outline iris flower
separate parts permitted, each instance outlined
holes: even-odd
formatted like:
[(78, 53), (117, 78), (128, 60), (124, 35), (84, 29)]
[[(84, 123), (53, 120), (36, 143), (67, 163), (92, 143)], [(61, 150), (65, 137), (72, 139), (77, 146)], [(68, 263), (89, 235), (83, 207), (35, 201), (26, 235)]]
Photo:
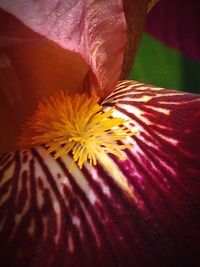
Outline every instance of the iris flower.
[[(130, 55), (134, 51), (143, 27), (148, 1), (78, 1), (30, 1), (20, 0), (6, 1), (0, 0), (2, 19), (9, 18), (10, 23), (5, 24), (7, 34), (1, 34), (2, 57), (1, 72), (12, 71), (12, 81), (6, 80), (14, 84), (15, 94), (1, 89), (2, 98), (1, 119), (1, 139), (1, 151), (15, 150), (13, 137), (19, 134), (19, 125), (23, 124), (24, 129), (19, 142), (24, 148), (13, 152), (1, 153), (0, 161), (0, 266), (43, 266), (47, 267), (102, 266), (136, 267), (147, 266), (199, 266), (200, 228), (200, 197), (200, 96), (194, 94), (168, 90), (139, 82), (126, 80), (118, 82), (127, 72), (131, 63)], [(71, 140), (69, 136), (57, 146), (59, 136), (54, 136), (59, 130), (62, 134), (64, 121), (68, 123), (67, 134), (73, 136), (75, 127), (83, 130), (82, 135)], [(85, 154), (79, 149), (75, 158), (76, 145), (82, 143), (86, 133), (91, 133), (83, 145), (90, 144), (90, 152), (83, 161), (79, 161)], [(12, 35), (12, 26), (17, 17), (23, 30), (16, 36)], [(69, 146), (70, 142), (75, 142), (69, 151), (59, 152), (65, 145)], [(51, 56), (51, 60), (47, 61), (45, 57), (37, 63), (38, 56)], [(8, 100), (11, 108), (6, 110), (3, 103)], [(61, 65), (67, 68), (62, 70), (59, 65), (53, 63), (57, 60)], [(4, 120), (15, 115), (16, 121)], [(51, 75), (47, 75), (44, 62), (49, 62), (45, 66)], [(35, 55), (30, 54), (30, 46)], [(27, 81), (31, 87), (26, 89)], [(25, 65), (27, 56), (29, 65)], [(56, 83), (58, 88), (52, 88)]]

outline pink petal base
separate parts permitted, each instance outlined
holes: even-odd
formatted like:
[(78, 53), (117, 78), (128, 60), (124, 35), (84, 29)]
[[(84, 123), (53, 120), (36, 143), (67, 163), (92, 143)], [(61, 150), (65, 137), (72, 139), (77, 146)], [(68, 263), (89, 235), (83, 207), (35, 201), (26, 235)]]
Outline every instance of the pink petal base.
[(200, 136), (200, 96), (162, 89), (130, 81), (120, 83), (112, 95), (103, 102), (105, 109), (115, 105), (117, 110), (112, 116), (121, 116), (132, 119), (127, 124), (133, 131), (137, 130), (138, 134), (124, 141), (134, 144), (132, 149), (124, 151), (127, 160), (121, 161), (115, 157), (99, 159), (99, 163), (95, 168), (86, 163), (82, 171), (75, 166), (71, 175), (68, 170), (71, 163), (71, 156), (67, 155), (55, 161), (51, 156), (43, 157), (43, 147), (6, 154), (1, 157), (0, 172), (0, 266), (62, 267), (87, 266), (128, 266), (155, 266), (178, 267), (199, 266), (200, 262), (198, 254), (198, 249), (200, 245), (200, 166), (199, 144)]
[[(120, 77), (123, 60), (123, 55), (127, 39), (126, 32), (126, 22), (124, 13), (122, 0), (109, 1), (105, 0), (98, 1), (92, 0), (57, 0), (51, 1), (45, 0), (41, 1), (25, 0), (11, 0), (13, 1), (2, 0), (0, 3), (0, 8), (15, 16), (30, 29), (51, 40), (66, 50), (77, 52), (82, 56), (89, 66), (91, 70), (86, 79), (87, 85), (94, 86), (96, 93), (100, 96), (108, 95), (112, 91)], [(113, 58), (116, 61), (113, 63)]]

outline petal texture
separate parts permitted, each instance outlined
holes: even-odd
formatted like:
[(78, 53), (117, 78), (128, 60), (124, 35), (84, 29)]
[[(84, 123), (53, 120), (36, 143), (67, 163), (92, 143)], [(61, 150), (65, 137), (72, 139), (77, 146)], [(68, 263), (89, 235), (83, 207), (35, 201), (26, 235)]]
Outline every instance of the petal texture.
[[(1, 0), (0, 7), (12, 14), (33, 30), (42, 35), (55, 42), (63, 48), (80, 53), (91, 68), (88, 81), (95, 87), (99, 96), (105, 96), (113, 89), (120, 76), (123, 60), (123, 56), (126, 40), (126, 23), (123, 10), (123, 5), (121, 0), (114, 1), (74, 0), (61, 0), (51, 1), (45, 0), (41, 1), (23, 0), (7, 1)], [(113, 59), (115, 59), (115, 63), (113, 65)]]
[(200, 244), (200, 222), (199, 218), (200, 198), (200, 157), (199, 153), (200, 115), (200, 96), (162, 89), (130, 81), (125, 81), (119, 84), (115, 92), (103, 102), (106, 110), (115, 105), (116, 111), (113, 115), (131, 119), (126, 126), (138, 131), (138, 135), (125, 139), (124, 143), (133, 143), (132, 149), (127, 149), (124, 153), (127, 159), (123, 162), (114, 156), (101, 158), (95, 168), (86, 163), (81, 171), (74, 165), (73, 173), (68, 172), (72, 160), (70, 155), (54, 160), (52, 156), (44, 157), (44, 151), (42, 147), (29, 150), (24, 150), (3, 155), (1, 159), (0, 180), (0, 242), (1, 246), (0, 257), (0, 262), (2, 266), (130, 266), (199, 266), (198, 248)]

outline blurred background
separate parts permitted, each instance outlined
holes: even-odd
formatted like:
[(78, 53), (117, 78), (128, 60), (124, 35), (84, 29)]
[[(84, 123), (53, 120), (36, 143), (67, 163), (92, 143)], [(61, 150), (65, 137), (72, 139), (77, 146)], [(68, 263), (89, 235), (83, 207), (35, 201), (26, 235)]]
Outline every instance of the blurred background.
[(130, 78), (163, 87), (168, 88), (192, 92), (196, 93), (200, 93), (200, 0), (194, 0), (186, 1), (180, 0), (160, 0), (153, 8), (148, 15), (145, 30), (137, 55), (135, 63), (132, 69)]

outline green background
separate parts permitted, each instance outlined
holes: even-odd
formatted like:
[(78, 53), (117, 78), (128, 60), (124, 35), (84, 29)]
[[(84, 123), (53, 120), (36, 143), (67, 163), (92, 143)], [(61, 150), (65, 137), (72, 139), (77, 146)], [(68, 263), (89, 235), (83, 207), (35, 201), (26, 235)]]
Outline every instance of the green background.
[(161, 43), (146, 33), (144, 33), (143, 37), (138, 50), (136, 60), (131, 72), (130, 78), (136, 80), (160, 86), (166, 88), (187, 91), (196, 93), (200, 93), (200, 63), (192, 60), (184, 56), (179, 52), (174, 49), (167, 46)]

